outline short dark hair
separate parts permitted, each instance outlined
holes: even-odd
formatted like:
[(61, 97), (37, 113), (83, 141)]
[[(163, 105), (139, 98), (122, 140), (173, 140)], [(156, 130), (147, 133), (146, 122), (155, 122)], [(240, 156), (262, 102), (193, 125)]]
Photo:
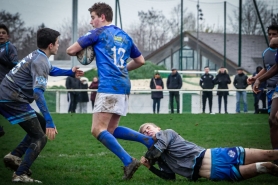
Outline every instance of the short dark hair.
[(278, 33), (278, 25), (273, 24), (268, 27), (267, 28), (267, 32), (269, 32), (269, 30), (276, 30)]
[(88, 10), (90, 13), (95, 12), (97, 16), (99, 16), (100, 17), (103, 13), (105, 16), (106, 21), (111, 22), (112, 22), (113, 18), (113, 13), (112, 9), (108, 4), (104, 3), (97, 2), (99, 3), (96, 3), (90, 8)]
[(0, 24), (0, 28), (5, 30), (7, 33), (8, 36), (9, 34), (9, 30), (7, 26), (3, 24)]
[(209, 68), (209, 66), (205, 66), (204, 69), (207, 68)]
[(54, 46), (57, 39), (59, 35), (60, 37), (60, 33), (58, 31), (48, 28), (42, 28), (37, 31), (37, 47), (41, 49), (45, 49), (49, 46), (48, 45), (52, 43)]

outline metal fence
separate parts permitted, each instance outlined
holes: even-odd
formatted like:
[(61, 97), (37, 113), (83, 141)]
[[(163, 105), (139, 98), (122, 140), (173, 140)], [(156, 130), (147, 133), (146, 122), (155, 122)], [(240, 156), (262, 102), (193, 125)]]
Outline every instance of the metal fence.
[[(212, 113), (218, 113), (218, 96), (216, 95), (216, 91), (222, 91), (217, 89), (187, 90), (177, 90), (173, 89), (171, 90), (167, 89), (162, 91), (165, 98), (161, 99), (160, 110), (160, 114), (170, 114), (169, 97), (169, 91), (179, 91), (180, 95), (180, 113), (194, 113), (192, 114), (202, 113), (202, 91), (213, 91)], [(77, 91), (75, 92), (88, 91), (88, 97), (90, 97), (90, 93), (96, 90), (91, 90), (77, 89), (73, 90), (61, 89), (46, 89), (45, 96), (49, 110), (54, 113), (68, 113), (69, 102), (67, 97), (68, 91)], [(149, 89), (151, 90), (132, 90), (129, 97), (129, 102), (128, 113), (153, 113), (153, 102), (151, 98), (151, 91), (160, 91), (162, 90)], [(248, 112), (253, 114), (254, 110), (254, 99), (253, 92), (249, 90), (241, 89), (236, 90), (229, 90), (227, 109), (228, 109), (228, 113), (236, 113), (236, 91), (247, 91), (247, 98)], [(92, 106), (90, 100), (87, 104), (87, 113), (92, 113)], [(240, 103), (241, 112), (243, 112), (243, 101), (241, 98)], [(209, 112), (208, 100), (206, 106), (206, 113), (210, 113)], [(222, 99), (222, 111), (220, 112), (224, 113), (224, 103)], [(34, 102), (32, 104), (35, 110), (39, 111)], [(260, 100), (259, 104), (259, 108), (263, 108)], [(176, 104), (174, 99), (174, 107), (176, 110)]]

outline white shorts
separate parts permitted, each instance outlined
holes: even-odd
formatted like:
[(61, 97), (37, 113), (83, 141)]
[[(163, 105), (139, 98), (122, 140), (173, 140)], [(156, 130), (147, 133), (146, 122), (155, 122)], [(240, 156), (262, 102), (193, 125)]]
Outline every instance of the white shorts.
[(278, 92), (276, 91), (275, 91), (272, 96), (272, 100), (276, 98), (278, 98)]
[(94, 106), (93, 113), (102, 112), (104, 112), (116, 114), (123, 116), (126, 116), (128, 107), (128, 95), (122, 94), (111, 94), (101, 93), (97, 93)]

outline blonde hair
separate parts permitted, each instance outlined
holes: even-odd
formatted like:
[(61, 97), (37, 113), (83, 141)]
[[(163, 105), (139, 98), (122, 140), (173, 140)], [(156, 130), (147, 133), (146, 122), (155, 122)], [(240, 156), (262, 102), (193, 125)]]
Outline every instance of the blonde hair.
[[(226, 68), (224, 68), (224, 72), (225, 70), (228, 75), (228, 69)], [(220, 69), (221, 69), (220, 67), (217, 71), (218, 75), (220, 73)]]
[(159, 127), (155, 124), (153, 123), (145, 123), (143, 124), (139, 127), (139, 128), (138, 132), (141, 133), (143, 133), (142, 128), (143, 130), (143, 127), (147, 125), (151, 125), (155, 127)]

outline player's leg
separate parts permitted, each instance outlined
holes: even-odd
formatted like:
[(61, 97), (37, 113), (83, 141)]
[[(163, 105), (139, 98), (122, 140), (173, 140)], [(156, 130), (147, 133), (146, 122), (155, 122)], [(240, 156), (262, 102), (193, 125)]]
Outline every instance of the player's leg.
[(245, 158), (244, 163), (245, 165), (254, 163), (259, 162), (266, 162), (276, 160), (278, 160), (278, 150), (267, 150), (257, 149), (249, 148), (245, 148)]
[(258, 163), (254, 163), (246, 165), (240, 165), (239, 168), (240, 173), (243, 179), (247, 179), (258, 176), (258, 175), (262, 174), (266, 174), (267, 173), (276, 176), (278, 176), (278, 166), (270, 162), (256, 162)]
[(5, 133), (4, 128), (3, 130), (3, 126), (0, 125), (0, 137), (2, 137)]
[(272, 99), (271, 109), (269, 117), (270, 134), (270, 137), (273, 150), (274, 149), (278, 149), (278, 120), (277, 122), (278, 114), (278, 97), (272, 96), (276, 98)]
[[(98, 113), (94, 113), (93, 118), (92, 133), (97, 139), (120, 159), (123, 163), (125, 167), (124, 168), (124, 179), (130, 179), (135, 171), (136, 171), (140, 164), (136, 159), (134, 161), (132, 158), (122, 147), (118, 142), (117, 140), (108, 130), (112, 131), (118, 124), (120, 117), (120, 115), (113, 114), (109, 113), (104, 113), (100, 112)], [(108, 129), (108, 125), (109, 123), (110, 127)]]
[(24, 158), (15, 173), (13, 177), (13, 182), (41, 182), (39, 181), (34, 180), (27, 176), (27, 172), (28, 172), (31, 166), (36, 159), (39, 154), (47, 143), (47, 138), (41, 127), (39, 122), (37, 118), (32, 118), (32, 119), (19, 123), (19, 124), (27, 133), (30, 137), (31, 139), (31, 143), (26, 151)]

